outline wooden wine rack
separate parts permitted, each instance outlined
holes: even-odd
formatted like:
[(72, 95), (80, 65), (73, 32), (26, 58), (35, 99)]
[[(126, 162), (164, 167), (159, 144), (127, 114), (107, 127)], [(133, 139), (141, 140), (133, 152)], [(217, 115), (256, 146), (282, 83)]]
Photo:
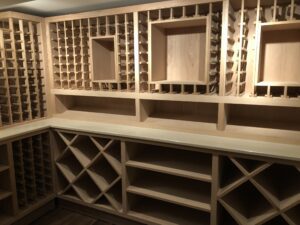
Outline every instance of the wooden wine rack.
[(54, 149), (56, 157), (57, 190), (60, 198), (79, 204), (108, 212), (147, 224), (202, 224), (221, 225), (225, 224), (240, 225), (264, 225), (275, 224), (294, 225), (298, 224), (300, 218), (298, 214), (300, 199), (300, 174), (298, 162), (281, 162), (277, 160), (241, 155), (228, 155), (224, 153), (215, 153), (207, 149), (199, 149), (175, 146), (150, 142), (130, 140), (119, 140), (101, 136), (65, 130), (53, 130), (54, 140)]
[(12, 176), (13, 172), (13, 169), (11, 157), (11, 153), (9, 147), (9, 145), (5, 143), (0, 145), (0, 177), (1, 181), (0, 186), (0, 224), (5, 223), (10, 220), (14, 216), (15, 212), (15, 197), (14, 193), (13, 188), (14, 185)]
[[(54, 88), (73, 89), (122, 91), (135, 91), (134, 65), (133, 42), (133, 13), (115, 15), (68, 21), (63, 21), (50, 24), (50, 31), (52, 51), (53, 62)], [(92, 61), (91, 56), (91, 38), (95, 39), (103, 37), (111, 37), (115, 36), (116, 47), (114, 50), (117, 57), (116, 64), (117, 66), (115, 79), (106, 80), (102, 79), (93, 81), (92, 77), (97, 77), (92, 72), (97, 73), (97, 70), (92, 70), (91, 65)]]
[(35, 20), (36, 21), (26, 20), (21, 16), (7, 17), (1, 16), (0, 23), (0, 51), (1, 59), (0, 70), (0, 78), (1, 96), (0, 103), (1, 117), (0, 126), (9, 125), (20, 122), (41, 118), (46, 116), (46, 107), (43, 58), (42, 54), (41, 21)]
[(12, 146), (14, 162), (16, 182), (18, 207), (21, 209), (24, 209), (43, 198), (52, 193), (53, 193), (53, 186), (52, 163), (50, 148), (50, 142), (49, 135), (47, 132), (12, 142)]
[(53, 178), (53, 163), (50, 145), (50, 137), (48, 131), (43, 131), (41, 132), (33, 133), (21, 138), (19, 137), (0, 144), (0, 175), (1, 179), (0, 190), (0, 224), (3, 225), (11, 224), (20, 218), (35, 210), (44, 204), (47, 203), (54, 198)]
[[(222, 22), (220, 13), (222, 8), (220, 4), (216, 3), (193, 5), (140, 12), (139, 13), (139, 47), (140, 81), (140, 92), (147, 92), (172, 93), (197, 94), (213, 94), (218, 92), (219, 73), (220, 47), (221, 24)], [(189, 28), (196, 28), (191, 24), (200, 19), (205, 20), (205, 29), (206, 37), (197, 39), (193, 35), (189, 35)], [(188, 57), (194, 46), (188, 48), (190, 41), (200, 42), (200, 48), (204, 48), (204, 51), (193, 53), (194, 59), (190, 59), (192, 62), (188, 65), (179, 62), (185, 61), (183, 57)], [(164, 26), (166, 23), (166, 28), (163, 35), (167, 36), (169, 35), (172, 37), (165, 37), (166, 46), (164, 46), (164, 42), (161, 37), (154, 38), (160, 34), (155, 31), (156, 27)], [(191, 68), (193, 64), (198, 64), (191, 60), (200, 60), (198, 67), (201, 69), (203, 74), (198, 74), (199, 81), (188, 81), (195, 78), (195, 74), (199, 68)], [(181, 51), (177, 52), (172, 49), (176, 43), (180, 46)], [(162, 50), (167, 49), (163, 60), (163, 52), (157, 51), (158, 48)], [(162, 81), (156, 82), (154, 76), (158, 76)], [(180, 35), (176, 36), (176, 32), (187, 37), (185, 38), (180, 37)], [(180, 25), (176, 28), (176, 24), (186, 23), (184, 26)], [(183, 58), (172, 58), (177, 54)], [(174, 28), (168, 24), (174, 24)], [(172, 28), (168, 32), (168, 27)], [(153, 32), (149, 33), (150, 28)], [(172, 77), (169, 81), (168, 76)], [(184, 78), (179, 77), (184, 75)]]
[(82, 201), (102, 209), (114, 210), (120, 212), (123, 210), (122, 205), (122, 183), (121, 178), (122, 174), (121, 163), (121, 142), (116, 140), (83, 134), (78, 134), (67, 131), (56, 131), (55, 135), (56, 139), (55, 157), (58, 179), (57, 190), (60, 195), (64, 197)]

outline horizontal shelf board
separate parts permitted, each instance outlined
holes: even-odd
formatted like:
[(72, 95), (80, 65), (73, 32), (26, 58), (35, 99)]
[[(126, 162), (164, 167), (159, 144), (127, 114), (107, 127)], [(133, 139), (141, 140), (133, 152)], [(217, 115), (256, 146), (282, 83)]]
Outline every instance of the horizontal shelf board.
[(178, 85), (205, 85), (208, 84), (203, 81), (196, 80), (194, 81), (179, 81), (181, 80), (176, 81), (162, 80), (160, 81), (152, 81), (149, 83), (154, 84), (164, 84), (169, 85), (167, 84)]
[(300, 87), (300, 83), (292, 82), (273, 82), (261, 81), (263, 82), (259, 82), (254, 85), (259, 86), (280, 86), (295, 87)]
[(156, 224), (173, 225), (178, 225), (177, 223), (173, 223), (166, 220), (160, 219), (154, 216), (150, 216), (143, 213), (141, 213), (133, 211), (129, 211), (128, 214), (128, 215), (142, 220), (143, 221), (149, 221)]
[(150, 163), (144, 162), (140, 162), (131, 160), (127, 162), (126, 161), (126, 165), (131, 167), (144, 169), (153, 171), (160, 172), (172, 175), (180, 176), (182, 177), (189, 178), (202, 181), (211, 182), (212, 178), (211, 175), (206, 174), (202, 174), (190, 171), (183, 170), (169, 167), (161, 165), (157, 165)]
[(0, 189), (0, 200), (6, 199), (7, 198), (11, 196), (12, 196), (12, 192)]
[(162, 193), (157, 191), (150, 190), (145, 188), (141, 188), (133, 186), (129, 186), (127, 189), (127, 192), (153, 198), (164, 201), (177, 204), (199, 210), (207, 212), (210, 212), (211, 210), (210, 204), (205, 203), (192, 200), (191, 200), (184, 198), (169, 194)]
[[(53, 89), (52, 88), (51, 93), (55, 95), (83, 96), (97, 97), (120, 98), (148, 100), (158, 100), (173, 101), (194, 102), (213, 103), (236, 104), (261, 105), (277, 106), (288, 107), (300, 107), (300, 98), (291, 98), (271, 97), (267, 97), (259, 96), (255, 97), (249, 96), (223, 96), (213, 95), (179, 94), (142, 93), (133, 92), (101, 91), (74, 90)], [(266, 84), (258, 83), (262, 86), (267, 86)], [(294, 85), (299, 87), (300, 85)], [(277, 85), (280, 86), (285, 86), (283, 85)]]
[(0, 165), (0, 173), (9, 169), (9, 167), (5, 165)]
[(74, 96), (101, 97), (120, 98), (134, 99), (136, 97), (136, 93), (132, 92), (110, 91), (95, 91), (79, 90), (75, 90), (57, 89), (51, 89), (51, 93), (55, 95), (65, 95)]

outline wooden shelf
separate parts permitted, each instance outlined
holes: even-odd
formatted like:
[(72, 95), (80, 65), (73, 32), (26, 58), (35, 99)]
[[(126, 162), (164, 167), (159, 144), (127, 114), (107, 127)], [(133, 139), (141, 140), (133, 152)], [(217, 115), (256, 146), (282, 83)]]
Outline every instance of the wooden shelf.
[(126, 163), (127, 166), (137, 168), (145, 169), (159, 172), (172, 175), (180, 176), (188, 178), (207, 182), (211, 182), (211, 156), (204, 153), (200, 153), (191, 151), (183, 151), (179, 149), (164, 148), (164, 147), (141, 144), (127, 143), (127, 150), (129, 159)]
[[(130, 209), (128, 215), (138, 218), (142, 221), (158, 224), (164, 224), (169, 225), (182, 224), (191, 225), (195, 224), (199, 225), (204, 225), (209, 224), (210, 218), (209, 214), (200, 211), (188, 209), (168, 203), (163, 202), (144, 197), (128, 196), (130, 197), (129, 201), (135, 201), (130, 205)], [(156, 206), (159, 205), (159, 207)]]
[[(295, 60), (300, 57), (298, 51), (300, 44), (300, 38), (299, 40), (300, 32), (300, 25), (299, 21), (294, 21), (292, 22), (266, 23), (262, 23), (260, 26), (260, 45), (259, 54), (261, 57), (258, 66), (257, 82), (271, 82), (271, 86), (273, 82), (281, 82), (287, 86), (291, 83), (295, 83), (298, 87), (300, 85), (300, 81), (297, 77), (297, 72), (300, 68)], [(284, 35), (280, 35), (280, 32), (284, 33)], [(278, 57), (273, 57), (275, 53)], [(282, 76), (283, 73), (286, 76)]]
[(229, 105), (230, 111), (228, 120), (228, 124), (231, 125), (255, 127), (259, 127), (275, 129), (294, 130), (299, 131), (300, 127), (298, 127), (299, 122), (297, 121), (298, 117), (296, 115), (300, 114), (298, 108), (286, 107), (266, 106), (244, 105)]
[(171, 176), (149, 171), (137, 169), (128, 169), (129, 182), (130, 186), (129, 186), (127, 191), (146, 196), (173, 203), (181, 205), (208, 212), (210, 212), (210, 184), (178, 177)]
[(110, 186), (110, 184), (118, 178), (118, 174), (116, 172), (109, 163), (106, 161), (102, 155), (100, 158), (96, 160), (93, 164), (87, 171), (95, 183), (102, 191), (106, 191)]
[(95, 184), (87, 174), (83, 174), (78, 178), (72, 186), (80, 198), (85, 202), (86, 202), (90, 203), (94, 201), (97, 196), (101, 193), (97, 186)]

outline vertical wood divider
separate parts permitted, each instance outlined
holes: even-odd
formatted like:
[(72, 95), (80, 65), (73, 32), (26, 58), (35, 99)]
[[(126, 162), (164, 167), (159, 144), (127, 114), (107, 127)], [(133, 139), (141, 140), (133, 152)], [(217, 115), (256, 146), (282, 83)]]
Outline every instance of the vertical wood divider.
[(125, 215), (128, 211), (128, 203), (127, 194), (128, 180), (126, 168), (126, 163), (128, 160), (128, 156), (126, 148), (126, 144), (125, 141), (121, 141), (121, 155), (122, 173), (122, 199), (123, 213), (125, 213)]
[(220, 74), (219, 93), (220, 96), (224, 96), (225, 94), (225, 83), (226, 79), (227, 63), (226, 65), (227, 59), (228, 40), (227, 42), (228, 35), (228, 29), (229, 9), (229, 0), (224, 0), (223, 3), (223, 12), (222, 17), (223, 25), (222, 23), (221, 46), (221, 55)]
[(219, 187), (219, 156), (215, 154), (213, 154), (212, 159), (212, 177), (211, 196), (211, 225), (218, 225), (219, 223), (218, 218), (218, 214), (217, 210), (218, 206), (218, 199), (217, 195)]

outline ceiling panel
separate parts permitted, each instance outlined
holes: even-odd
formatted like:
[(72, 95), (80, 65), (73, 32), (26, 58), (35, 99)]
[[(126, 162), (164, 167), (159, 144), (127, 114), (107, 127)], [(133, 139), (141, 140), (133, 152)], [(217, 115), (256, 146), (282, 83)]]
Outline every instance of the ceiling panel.
[[(12, 4), (12, 5), (0, 8), (0, 9), (4, 10), (9, 10), (32, 14), (42, 16), (48, 16), (61, 15), (71, 13), (83, 12), (87, 11), (103, 9), (118, 7), (138, 4), (149, 3), (153, 2), (164, 1), (165, 0), (36, 0), (18, 4)], [(1, 4), (3, 0), (0, 0)], [(4, 0), (8, 2), (10, 0)], [(15, 0), (13, 1), (19, 1)]]

